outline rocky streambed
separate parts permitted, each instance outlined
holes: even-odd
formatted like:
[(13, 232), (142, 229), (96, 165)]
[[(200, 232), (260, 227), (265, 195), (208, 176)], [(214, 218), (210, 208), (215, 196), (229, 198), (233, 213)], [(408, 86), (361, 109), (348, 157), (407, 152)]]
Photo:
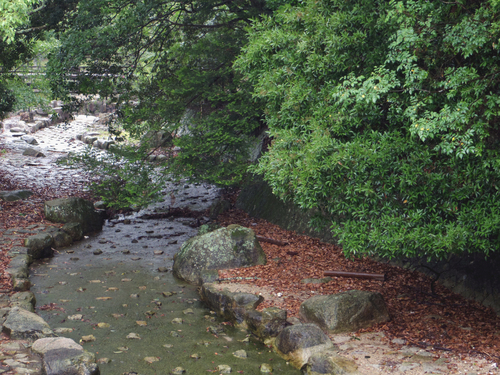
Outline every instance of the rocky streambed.
[(145, 219), (131, 217), (108, 222), (101, 232), (67, 248), (58, 250), (53, 257), (39, 261), (31, 266), (30, 278), (37, 301), (37, 312), (58, 335), (68, 337), (79, 343), (87, 350), (95, 353), (102, 374), (136, 373), (141, 374), (188, 373), (194, 374), (227, 371), (252, 374), (270, 370), (289, 374), (300, 373), (246, 331), (234, 327), (217, 318), (214, 312), (209, 311), (200, 300), (195, 287), (177, 281), (170, 272), (174, 256), (183, 242), (197, 233), (197, 229), (190, 226), (192, 218)]

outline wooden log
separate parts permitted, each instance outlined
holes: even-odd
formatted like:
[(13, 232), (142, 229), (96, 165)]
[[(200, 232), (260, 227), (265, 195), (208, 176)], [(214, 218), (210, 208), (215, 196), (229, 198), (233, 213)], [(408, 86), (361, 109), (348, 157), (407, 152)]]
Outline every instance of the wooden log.
[(343, 277), (370, 279), (380, 281), (385, 281), (385, 274), (380, 274), (364, 273), (356, 272), (336, 271), (324, 271), (324, 276)]
[(273, 239), (264, 237), (263, 236), (259, 236), (257, 235), (256, 237), (259, 242), (265, 242), (281, 246), (285, 246), (289, 244), (288, 243)]

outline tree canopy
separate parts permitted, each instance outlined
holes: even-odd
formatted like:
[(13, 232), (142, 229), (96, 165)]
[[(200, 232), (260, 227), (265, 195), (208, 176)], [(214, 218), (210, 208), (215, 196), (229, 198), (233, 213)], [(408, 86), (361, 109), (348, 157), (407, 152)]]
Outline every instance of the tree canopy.
[(52, 55), (49, 64), (54, 89), (60, 97), (72, 92), (109, 98), (118, 104), (118, 117), (113, 126), (121, 128), (131, 136), (139, 138), (149, 131), (160, 131), (174, 135), (174, 144), (180, 148), (177, 157), (168, 159), (170, 171), (176, 170), (186, 176), (224, 185), (234, 185), (240, 181), (248, 165), (248, 152), (257, 128), (262, 126), (260, 105), (251, 100), (251, 84), (231, 67), (246, 40), (245, 27), (249, 26), (251, 19), (271, 10), (264, 0), (182, 1), (145, 0), (134, 2), (122, 0), (115, 1), (88, 0), (80, 1), (77, 10), (66, 19), (69, 26), (62, 35), (60, 49)]
[(329, 225), (348, 255), (362, 255), (446, 257), (450, 253), (481, 252), (486, 255), (499, 249), (500, 242), (500, 155), (499, 151), (500, 67), (499, 61), (500, 26), (498, 1), (451, 2), (431, 1), (306, 0), (295, 6), (288, 5), (254, 23), (248, 42), (237, 62), (238, 69), (254, 84), (254, 98), (265, 103), (265, 117), (273, 143), (253, 171), (263, 174), (278, 196), (291, 200), (302, 207), (316, 209), (321, 213), (314, 225)]

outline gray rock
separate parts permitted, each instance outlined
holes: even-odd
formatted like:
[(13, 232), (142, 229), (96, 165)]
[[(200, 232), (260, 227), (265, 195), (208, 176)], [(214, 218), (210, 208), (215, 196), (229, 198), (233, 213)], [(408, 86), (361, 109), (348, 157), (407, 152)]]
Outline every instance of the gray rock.
[(36, 303), (36, 299), (34, 293), (30, 291), (26, 291), (22, 292), (14, 293), (10, 298), (10, 302), (12, 307), (19, 307), (28, 311), (32, 312), (36, 311), (34, 310)]
[(72, 244), (73, 240), (71, 236), (69, 234), (62, 230), (58, 230), (51, 234), (53, 235), (52, 236), (54, 241), (54, 247), (57, 248), (61, 248), (66, 247)]
[(36, 235), (30, 236), (26, 238), (24, 244), (28, 249), (28, 255), (33, 259), (39, 259), (52, 256), (53, 252), (51, 246), (53, 245), (54, 241), (52, 237), (49, 233), (41, 233)]
[(70, 235), (73, 241), (78, 241), (82, 239), (83, 237), (83, 232), (82, 225), (79, 223), (67, 223), (60, 229)]
[(324, 330), (330, 333), (352, 332), (362, 328), (366, 328), (378, 323), (389, 321), (389, 315), (385, 303), (381, 294), (367, 291), (350, 290), (339, 294), (313, 297), (303, 302), (300, 308), (299, 315), (303, 321), (316, 323)]
[(23, 129), (19, 127), (14, 127), (10, 129), (10, 132), (15, 133), (24, 132), (24, 129)]
[(89, 135), (85, 136), (84, 136), (82, 140), (85, 143), (91, 145), (97, 140), (97, 137), (91, 136), (87, 136)]
[(207, 279), (213, 279), (218, 269), (226, 269), (244, 267), (266, 264), (266, 256), (256, 238), (254, 232), (250, 229), (237, 225), (231, 225), (226, 228), (222, 228), (209, 233), (191, 238), (182, 245), (174, 260), (173, 272), (175, 276), (190, 283), (200, 285)]
[(249, 330), (262, 340), (264, 341), (269, 338), (277, 336), (287, 325), (287, 311), (275, 307), (271, 307), (261, 310), (263, 311), (251, 310), (247, 311), (245, 318)]
[(99, 231), (102, 230), (103, 220), (100, 214), (96, 211), (95, 211), (92, 203), (82, 198), (63, 198), (45, 202), (45, 206), (44, 209), (46, 218), (52, 222), (61, 223), (80, 223), (84, 233)]
[(44, 370), (47, 375), (96, 375), (100, 374), (98, 366), (95, 362), (95, 358), (93, 354), (84, 350), (82, 346), (78, 344), (70, 338), (45, 338), (35, 341), (32, 346), (32, 351), (42, 356)]
[(2, 199), (5, 201), (13, 201), (22, 200), (27, 198), (34, 194), (33, 193), (33, 192), (29, 190), (17, 190), (13, 191), (0, 191), (0, 199)]
[(27, 143), (33, 145), (38, 145), (38, 143), (36, 139), (32, 136), (28, 135), (25, 135), (20, 138), (22, 139)]
[(41, 338), (55, 336), (49, 325), (39, 316), (22, 308), (15, 307), (10, 310), (4, 323), (3, 324), (3, 331), (9, 335), (11, 339), (22, 339), (35, 340)]
[(26, 156), (37, 157), (45, 157), (45, 154), (32, 148), (27, 148), (23, 153), (22, 155)]
[(247, 311), (255, 309), (264, 299), (263, 297), (248, 293), (234, 293), (227, 290), (220, 291), (211, 284), (206, 282), (199, 290), (200, 298), (209, 306), (211, 310), (215, 311), (224, 319), (241, 324), (245, 319)]
[(301, 369), (308, 361), (311, 356), (329, 349), (333, 349), (334, 345), (325, 333), (315, 324), (304, 324), (302, 325), (285, 327), (278, 336), (274, 344), (275, 349), (279, 355), (292, 364), (296, 368)]
[(13, 287), (13, 291), (19, 292), (20, 291), (26, 291), (30, 289), (31, 285), (31, 284), (28, 278), (13, 278), (12, 283)]
[(344, 357), (339, 356), (336, 352), (330, 350), (312, 355), (309, 359), (307, 364), (306, 371), (306, 375), (343, 375), (358, 374), (355, 362)]
[(14, 278), (28, 278), (29, 275), (28, 268), (31, 262), (30, 256), (26, 254), (17, 254), (11, 258), (9, 265), (6, 272), (10, 274)]

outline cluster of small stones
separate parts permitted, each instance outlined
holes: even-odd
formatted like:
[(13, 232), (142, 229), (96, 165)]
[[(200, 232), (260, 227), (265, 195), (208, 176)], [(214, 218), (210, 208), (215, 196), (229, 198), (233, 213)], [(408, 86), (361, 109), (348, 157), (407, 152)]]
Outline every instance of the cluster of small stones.
[[(334, 342), (326, 335), (318, 322), (307, 318), (307, 314), (301, 314), (301, 320), (294, 318), (287, 318), (287, 311), (275, 307), (267, 308), (257, 312), (256, 307), (264, 300), (261, 296), (249, 293), (231, 292), (226, 289), (221, 291), (213, 284), (204, 283), (199, 290), (201, 299), (223, 319), (232, 321), (238, 326), (248, 330), (274, 349), (280, 356), (308, 375), (332, 374), (359, 375), (357, 364), (344, 355), (350, 356), (354, 353), (363, 353), (363, 348), (352, 342), (350, 333), (345, 330), (343, 335), (333, 336)], [(404, 346), (399, 350), (389, 351), (387, 355), (392, 355), (395, 360), (404, 358), (404, 361), (394, 362), (394, 368), (403, 373), (409, 370), (420, 369), (426, 373), (440, 373), (447, 372), (446, 358), (436, 358), (435, 355), (420, 348), (409, 346)], [(352, 294), (341, 293), (329, 297), (336, 298), (345, 298), (349, 299), (366, 292), (352, 291)], [(371, 365), (378, 370), (385, 370), (384, 364), (376, 364)], [(394, 339), (393, 344), (404, 345), (406, 340)], [(370, 298), (377, 304), (378, 295), (373, 293)], [(314, 298), (309, 301), (305, 301), (301, 309), (312, 303)], [(267, 370), (261, 368), (261, 373)], [(325, 331), (331, 332), (330, 328)]]
[(99, 149), (103, 150), (107, 150), (115, 144), (115, 141), (107, 139), (101, 139), (97, 137), (101, 134), (98, 132), (87, 132), (89, 133), (77, 134), (76, 139), (81, 141), (86, 144)]
[(263, 297), (249, 293), (234, 293), (226, 290), (220, 291), (213, 284), (204, 283), (199, 290), (200, 297), (210, 308), (215, 310), (220, 316), (233, 322), (238, 326), (249, 330), (267, 345), (272, 346), (277, 353), (297, 368), (305, 370), (308, 374), (312, 373), (319, 374), (341, 373), (346, 375), (357, 374), (357, 367), (354, 362), (339, 356), (335, 350), (339, 348), (334, 345), (327, 335), (315, 324), (301, 324), (297, 321), (292, 326), (287, 319), (287, 311), (274, 307), (266, 308), (261, 311), (255, 309), (263, 301)]

